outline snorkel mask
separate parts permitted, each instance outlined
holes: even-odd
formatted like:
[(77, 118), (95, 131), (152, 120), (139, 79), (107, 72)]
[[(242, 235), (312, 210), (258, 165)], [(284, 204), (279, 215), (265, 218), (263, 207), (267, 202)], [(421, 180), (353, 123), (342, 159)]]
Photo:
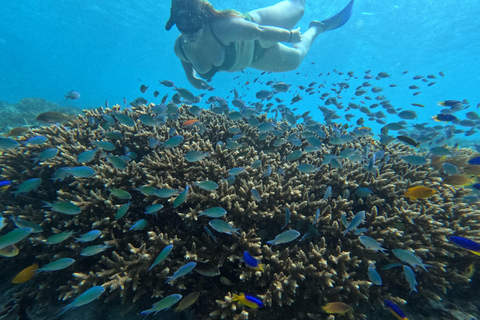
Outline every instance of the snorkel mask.
[(170, 12), (170, 17), (165, 27), (167, 31), (171, 29), (174, 24), (176, 24), (179, 31), (182, 33), (192, 34), (199, 30), (203, 27), (204, 21), (203, 17), (200, 12), (193, 10), (187, 10), (186, 7), (188, 6), (181, 6), (178, 0), (172, 0), (172, 6)]

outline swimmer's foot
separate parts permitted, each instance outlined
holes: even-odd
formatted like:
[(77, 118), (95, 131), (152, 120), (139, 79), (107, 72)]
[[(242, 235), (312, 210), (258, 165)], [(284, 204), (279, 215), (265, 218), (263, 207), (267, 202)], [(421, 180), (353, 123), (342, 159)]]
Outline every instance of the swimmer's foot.
[(312, 20), (309, 25), (309, 29), (313, 27), (315, 27), (317, 29), (317, 33), (319, 34), (325, 32), (326, 30), (327, 32), (326, 27), (322, 22), (317, 20)]
[(340, 27), (344, 25), (350, 18), (352, 14), (352, 12), (354, 0), (351, 0), (347, 5), (346, 7), (336, 14), (330, 18), (324, 20), (320, 22), (316, 21), (312, 21), (309, 25), (320, 23), (324, 31), (332, 30)]

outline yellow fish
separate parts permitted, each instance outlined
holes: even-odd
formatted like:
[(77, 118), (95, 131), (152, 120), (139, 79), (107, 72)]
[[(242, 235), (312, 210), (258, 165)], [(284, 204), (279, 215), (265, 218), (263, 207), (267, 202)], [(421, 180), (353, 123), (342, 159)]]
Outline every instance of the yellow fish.
[(17, 274), (13, 279), (11, 283), (15, 284), (19, 284), (24, 283), (28, 281), (35, 275), (35, 271), (37, 270), (39, 266), (36, 263), (31, 266), (24, 269)]
[(342, 302), (331, 302), (324, 306), (322, 306), (322, 310), (327, 313), (334, 314), (342, 314), (342, 315), (350, 311), (351, 309), (348, 305)]
[(437, 191), (433, 189), (427, 187), (421, 186), (416, 186), (414, 187), (408, 188), (404, 193), (404, 197), (407, 197), (414, 200), (419, 199), (425, 199), (434, 195)]
[(2, 249), (0, 249), (0, 256), (7, 257), (13, 257), (19, 254), (19, 249), (13, 244), (11, 245), (9, 245)]

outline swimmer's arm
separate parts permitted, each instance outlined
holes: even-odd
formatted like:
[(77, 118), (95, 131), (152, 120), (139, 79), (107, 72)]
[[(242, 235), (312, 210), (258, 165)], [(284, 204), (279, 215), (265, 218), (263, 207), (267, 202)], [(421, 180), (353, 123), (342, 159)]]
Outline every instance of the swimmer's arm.
[(220, 26), (216, 32), (220, 39), (225, 41), (225, 43), (240, 41), (257, 40), (275, 42), (297, 42), (301, 41), (301, 37), (299, 29), (292, 30), (271, 26), (260, 25), (250, 21), (240, 18), (234, 18), (229, 20), (220, 22), (218, 23), (224, 26)]
[(179, 49), (180, 44), (179, 41), (181, 41), (179, 36), (176, 41), (174, 47), (174, 51), (175, 53), (180, 59), (186, 76), (191, 85), (195, 87), (197, 89), (202, 89), (207, 85), (206, 82), (196, 76), (196, 72), (193, 67), (191, 63), (185, 60), (186, 59), (181, 52), (180, 47)]

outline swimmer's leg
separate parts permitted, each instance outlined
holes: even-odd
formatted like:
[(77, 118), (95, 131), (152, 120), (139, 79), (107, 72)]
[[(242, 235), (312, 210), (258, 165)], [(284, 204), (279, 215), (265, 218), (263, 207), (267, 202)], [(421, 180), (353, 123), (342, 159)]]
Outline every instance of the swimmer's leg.
[(302, 17), (304, 13), (305, 5), (305, 0), (285, 0), (271, 6), (255, 10), (248, 12), (254, 22), (261, 25), (274, 26), (284, 28), (289, 30), (293, 29), (298, 22)]

